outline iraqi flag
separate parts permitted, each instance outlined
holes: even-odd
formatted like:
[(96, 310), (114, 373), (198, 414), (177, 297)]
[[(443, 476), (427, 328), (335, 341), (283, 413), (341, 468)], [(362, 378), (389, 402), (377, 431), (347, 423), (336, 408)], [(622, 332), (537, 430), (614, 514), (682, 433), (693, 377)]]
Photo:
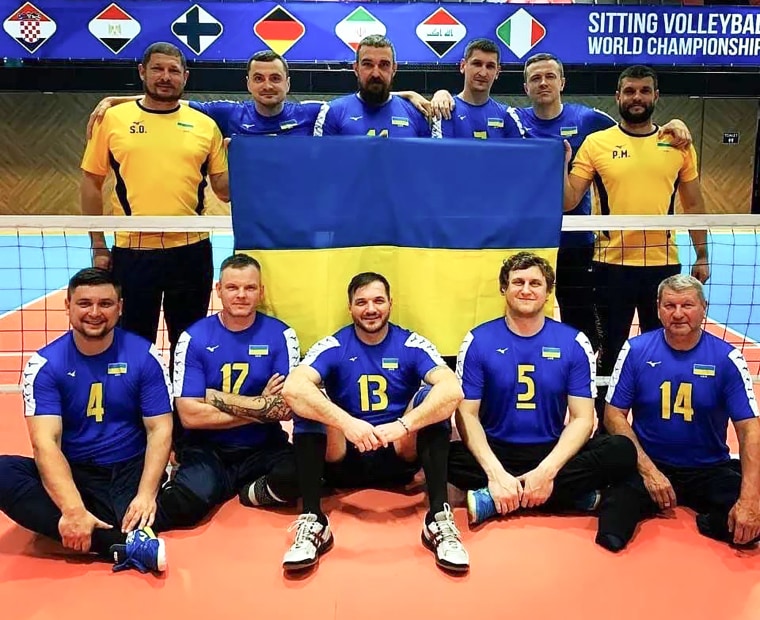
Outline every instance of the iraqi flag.
[(115, 54), (123, 50), (141, 31), (140, 23), (115, 3), (112, 3), (89, 22), (88, 28), (90, 33)]
[(13, 38), (30, 53), (36, 52), (56, 31), (57, 27), (56, 22), (46, 15), (32, 3), (26, 2), (9, 16), (3, 23), (3, 27), (6, 33)]

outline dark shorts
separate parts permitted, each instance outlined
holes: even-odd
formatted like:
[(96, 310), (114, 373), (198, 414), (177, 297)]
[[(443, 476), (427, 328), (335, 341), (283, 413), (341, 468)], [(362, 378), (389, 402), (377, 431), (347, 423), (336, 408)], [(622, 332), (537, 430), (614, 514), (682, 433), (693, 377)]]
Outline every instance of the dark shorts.
[(403, 486), (410, 483), (420, 468), (419, 462), (409, 462), (400, 458), (393, 447), (381, 448), (372, 452), (360, 453), (354, 445), (349, 443), (345, 457), (342, 461), (334, 463), (325, 463), (325, 481), (327, 487), (336, 488), (385, 488)]

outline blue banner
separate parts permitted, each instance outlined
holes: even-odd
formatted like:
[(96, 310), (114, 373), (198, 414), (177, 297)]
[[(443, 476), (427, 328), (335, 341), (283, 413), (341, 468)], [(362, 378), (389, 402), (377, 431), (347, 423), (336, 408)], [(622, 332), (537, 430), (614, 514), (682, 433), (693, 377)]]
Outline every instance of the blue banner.
[(569, 64), (760, 65), (760, 9), (753, 7), (598, 7), (593, 5), (383, 4), (291, 2), (279, 4), (273, 2), (237, 3), (162, 1), (32, 0), (0, 0), (4, 36), (0, 36), (0, 56), (14, 58), (128, 60), (137, 59), (151, 42), (173, 41), (193, 60), (244, 62), (255, 51), (271, 48), (293, 62), (319, 63), (352, 61), (358, 40), (369, 34), (385, 34), (395, 43), (400, 64), (458, 63), (468, 40), (483, 36), (500, 42), (503, 63), (521, 63), (531, 54), (550, 51)]
[[(304, 349), (348, 322), (346, 288), (353, 275), (365, 271), (380, 272), (389, 279), (394, 303), (392, 320), (433, 340), (444, 355), (455, 355), (466, 332), (476, 324), (503, 314), (504, 300), (499, 291), (498, 276), (504, 258), (521, 249), (531, 249), (554, 263), (561, 229), (564, 153), (560, 140), (498, 141), (347, 137), (273, 139), (253, 136), (234, 136), (231, 143), (229, 160), (235, 249), (250, 252), (261, 262), (267, 310), (295, 328)], [(553, 298), (546, 310), (553, 312)]]

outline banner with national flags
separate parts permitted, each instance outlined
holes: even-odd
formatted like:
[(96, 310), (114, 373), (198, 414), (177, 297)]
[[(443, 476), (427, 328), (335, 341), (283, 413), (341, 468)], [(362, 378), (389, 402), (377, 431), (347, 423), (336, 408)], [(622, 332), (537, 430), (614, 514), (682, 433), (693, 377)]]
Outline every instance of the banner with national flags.
[[(433, 340), (443, 355), (455, 355), (465, 333), (476, 324), (502, 314), (504, 305), (497, 279), (503, 260), (516, 250), (530, 249), (555, 262), (561, 229), (564, 153), (561, 141), (485, 141), (413, 139), (369, 139), (365, 137), (293, 137), (286, 140), (268, 140), (265, 148), (256, 136), (234, 136), (229, 151), (233, 228), (236, 250), (249, 252), (261, 262), (266, 294), (265, 312), (272, 313), (294, 327), (304, 349), (350, 320), (347, 310), (346, 288), (353, 275), (365, 271), (380, 272), (390, 280), (393, 303), (392, 320)], [(455, 162), (457, 174), (441, 174), (441, 161)], [(497, 170), (499, 174), (483, 174), (484, 170)]]
[(386, 35), (393, 43), (398, 64), (458, 64), (469, 41), (476, 38), (490, 38), (500, 47), (502, 64), (522, 65), (531, 55), (542, 52), (555, 54), (567, 64), (739, 65), (756, 66), (760, 57), (760, 6), (643, 6), (616, 5), (613, 13), (601, 11), (595, 3), (566, 5), (465, 2), (438, 4), (426, 2), (281, 1), (207, 2), (200, 0), (0, 0), (4, 36), (0, 33), (0, 57), (68, 60), (139, 59), (147, 46), (157, 41), (175, 41), (191, 61), (244, 62), (255, 52), (268, 48), (284, 56), (289, 63), (350, 63), (363, 36)]

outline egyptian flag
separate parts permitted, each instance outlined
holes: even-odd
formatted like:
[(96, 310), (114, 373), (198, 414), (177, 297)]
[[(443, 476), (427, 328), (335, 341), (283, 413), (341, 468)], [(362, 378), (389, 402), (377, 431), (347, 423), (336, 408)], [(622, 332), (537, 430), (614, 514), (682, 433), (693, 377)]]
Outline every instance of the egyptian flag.
[(443, 355), (455, 355), (468, 329), (504, 313), (504, 300), (499, 291), (498, 276), (503, 260), (515, 251), (529, 248), (555, 263), (562, 218), (564, 152), (560, 141), (503, 141), (408, 139), (371, 139), (364, 137), (296, 137), (268, 141), (265, 149), (257, 137), (234, 136), (230, 148), (230, 176), (235, 250), (249, 252), (261, 262), (267, 303), (263, 309), (296, 328), (303, 349), (350, 321), (346, 288), (352, 276), (364, 271), (380, 272), (390, 281), (393, 304), (391, 320), (432, 340)]

